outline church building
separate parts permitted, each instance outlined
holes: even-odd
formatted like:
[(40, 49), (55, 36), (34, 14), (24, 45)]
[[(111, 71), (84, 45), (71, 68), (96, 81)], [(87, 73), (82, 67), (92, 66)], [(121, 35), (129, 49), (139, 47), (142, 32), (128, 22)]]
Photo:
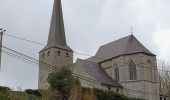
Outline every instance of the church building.
[[(80, 81), (82, 87), (92, 88), (96, 88), (106, 90), (117, 92), (125, 95), (131, 97), (141, 98), (147, 100), (159, 100), (159, 85), (157, 65), (156, 55), (154, 54), (141, 44), (134, 35), (127, 36), (120, 39), (104, 45), (100, 47), (95, 55), (86, 59), (79, 59), (73, 64), (73, 50), (67, 45), (65, 33), (63, 17), (62, 10), (61, 0), (54, 0), (54, 5), (53, 9), (47, 46), (42, 49), (39, 53), (39, 60), (53, 66), (57, 68), (64, 68), (66, 67), (71, 69), (71, 70), (76, 76)], [(39, 69), (39, 76), (38, 89), (48, 89), (49, 85), (47, 82), (47, 78), (49, 74), (56, 71), (45, 67), (51, 67), (49, 66), (44, 67), (44, 65), (40, 64)]]

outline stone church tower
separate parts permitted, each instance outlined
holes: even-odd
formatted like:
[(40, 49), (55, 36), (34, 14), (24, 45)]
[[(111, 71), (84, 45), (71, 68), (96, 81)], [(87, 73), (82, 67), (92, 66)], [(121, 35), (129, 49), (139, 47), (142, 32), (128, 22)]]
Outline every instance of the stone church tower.
[[(61, 68), (66, 67), (72, 64), (73, 64), (73, 50), (67, 45), (66, 41), (64, 25), (62, 10), (61, 0), (54, 0), (53, 12), (52, 15), (50, 27), (48, 40), (47, 45), (47, 46), (42, 49), (39, 53), (39, 60), (46, 63), (50, 65), (52, 65), (58, 68)], [(49, 85), (47, 82), (47, 78), (50, 73), (54, 71), (55, 70), (50, 69), (50, 66), (45, 65), (40, 63), (39, 68), (39, 77), (38, 88), (41, 89), (46, 89), (50, 86)]]

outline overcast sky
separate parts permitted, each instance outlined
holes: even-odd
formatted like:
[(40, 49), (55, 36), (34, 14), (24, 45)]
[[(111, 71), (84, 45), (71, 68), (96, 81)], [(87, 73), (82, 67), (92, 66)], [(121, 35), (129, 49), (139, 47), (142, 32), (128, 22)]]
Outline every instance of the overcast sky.
[[(94, 55), (99, 47), (100, 46), (131, 34), (130, 33), (130, 27), (133, 26), (134, 34), (139, 40), (142, 44), (146, 46), (149, 50), (156, 54), (158, 59), (162, 59), (168, 61), (170, 58), (170, 6), (170, 0), (62, 0), (64, 19), (67, 41), (68, 45), (75, 51), (91, 55)], [(13, 34), (13, 35), (46, 44), (47, 40), (50, 22), (52, 12), (53, 0), (0, 0), (0, 27), (5, 28), (8, 34)], [(19, 60), (3, 54), (2, 59), (2, 69), (0, 73), (0, 85), (6, 86), (10, 86), (11, 88), (15, 88), (18, 86), (25, 88), (37, 88), (38, 71), (38, 67)], [(3, 45), (10, 48), (18, 51), (25, 54), (38, 59), (38, 53), (43, 46), (31, 43), (5, 36), (4, 37)], [(84, 56), (75, 54), (76, 57), (85, 58)]]

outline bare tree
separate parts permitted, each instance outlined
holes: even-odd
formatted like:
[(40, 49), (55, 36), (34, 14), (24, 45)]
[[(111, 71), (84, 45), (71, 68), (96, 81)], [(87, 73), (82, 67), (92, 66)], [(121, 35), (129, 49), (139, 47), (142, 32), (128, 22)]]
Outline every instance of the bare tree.
[(158, 67), (160, 70), (159, 71), (159, 75), (160, 89), (160, 93), (163, 95), (170, 96), (170, 64), (164, 61), (158, 61)]

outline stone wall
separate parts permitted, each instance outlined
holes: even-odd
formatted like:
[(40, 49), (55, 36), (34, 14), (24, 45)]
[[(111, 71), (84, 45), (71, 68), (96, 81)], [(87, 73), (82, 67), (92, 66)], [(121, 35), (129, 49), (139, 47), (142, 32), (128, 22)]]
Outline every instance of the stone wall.
[(82, 89), (82, 99), (80, 100), (97, 100), (96, 96), (93, 91), (92, 89), (84, 89), (86, 88)]
[[(141, 53), (137, 53), (139, 54), (133, 54), (129, 55), (121, 56), (115, 58), (101, 63), (101, 65), (112, 78), (115, 79), (115, 70), (114, 72), (115, 67), (113, 65), (116, 63), (118, 65), (119, 69), (119, 83), (124, 87), (124, 91), (123, 93), (128, 96), (130, 96), (129, 95), (133, 97), (144, 98), (147, 100), (159, 100), (159, 85), (157, 65), (156, 58), (157, 57), (148, 55)], [(134, 61), (136, 65), (137, 75), (137, 79), (135, 80), (130, 80), (129, 63), (132, 59)]]
[[(94, 77), (89, 74), (82, 68), (81, 64), (79, 64), (78, 62), (73, 65), (74, 66), (72, 70), (74, 74), (79, 75), (76, 77), (78, 77), (82, 87), (89, 88), (93, 89), (94, 88), (105, 90), (108, 90), (109, 89), (113, 91), (113, 92), (117, 92), (117, 88), (119, 87), (112, 87), (105, 85), (104, 85), (100, 82), (94, 78)], [(120, 91), (122, 90), (120, 89), (119, 89)]]
[[(70, 65), (73, 64), (73, 52), (61, 49), (55, 48), (50, 48), (45, 50), (44, 50), (40, 52), (39, 56), (39, 60), (43, 62), (45, 62), (43, 63), (41, 63), (40, 61), (39, 68), (39, 77), (38, 88), (41, 89), (48, 89), (49, 87), (49, 83), (48, 85), (47, 79), (50, 73), (54, 72), (52, 71), (58, 71), (51, 68), (52, 66), (48, 66), (51, 65), (53, 65), (55, 67), (57, 68), (55, 69), (60, 69)], [(50, 64), (48, 65), (46, 65), (46, 64)], [(45, 65), (44, 63), (45, 63), (46, 63)]]

